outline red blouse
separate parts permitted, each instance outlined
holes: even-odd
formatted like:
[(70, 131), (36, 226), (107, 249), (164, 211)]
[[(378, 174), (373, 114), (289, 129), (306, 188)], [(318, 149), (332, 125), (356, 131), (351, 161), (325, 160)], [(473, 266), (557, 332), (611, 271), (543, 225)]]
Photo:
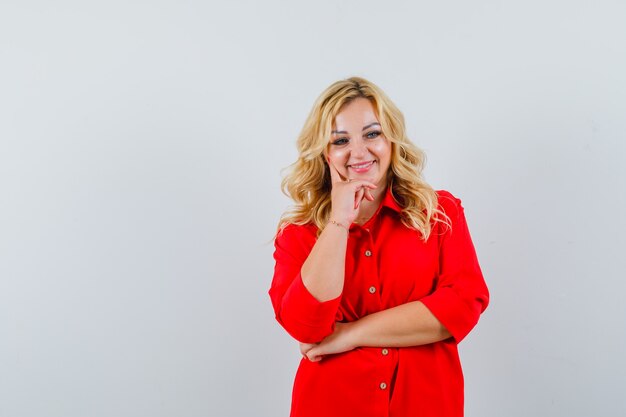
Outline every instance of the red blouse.
[(370, 314), (416, 300), (421, 300), (453, 336), (449, 339), (426, 345), (400, 348), (360, 347), (348, 352), (326, 356), (318, 363), (302, 358), (294, 381), (291, 410), (291, 417), (398, 417), (405, 416), (434, 417), (459, 417), (463, 415), (463, 375), (456, 346), (475, 325), (488, 304), (489, 296), (467, 226), (461, 201), (446, 191), (437, 191), (440, 207), (450, 218), (452, 228), (438, 222), (426, 243), (420, 239), (420, 233), (403, 225), (399, 216), (401, 209), (388, 189), (386, 195), (374, 216), (362, 226), (354, 224), (350, 226), (346, 258), (346, 269), (343, 293), (335, 299), (319, 303), (303, 285), (300, 271), (316, 240), (317, 228), (313, 225), (289, 225), (275, 239), (275, 271), (269, 292), (277, 320), (291, 336), (302, 342), (317, 343), (333, 332), (335, 321), (351, 322)]

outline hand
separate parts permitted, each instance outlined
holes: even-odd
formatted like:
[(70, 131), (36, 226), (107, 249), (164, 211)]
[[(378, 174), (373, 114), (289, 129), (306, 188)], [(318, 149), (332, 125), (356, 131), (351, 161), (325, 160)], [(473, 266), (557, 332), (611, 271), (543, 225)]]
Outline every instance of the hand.
[(305, 357), (306, 357), (307, 352), (314, 347), (318, 345), (318, 344), (305, 343), (301, 342), (299, 344), (301, 354)]
[(309, 344), (301, 343), (300, 347), (302, 354), (312, 362), (318, 362), (326, 355), (341, 353), (355, 349), (357, 346), (355, 343), (353, 332), (351, 332), (353, 323), (348, 323), (336, 322), (334, 332), (328, 336), (319, 344)]
[(358, 215), (361, 201), (364, 198), (370, 201), (375, 201), (370, 191), (378, 187), (373, 183), (366, 180), (354, 180), (343, 177), (327, 157), (332, 186), (331, 195), (331, 219), (343, 224), (347, 227), (355, 220)]

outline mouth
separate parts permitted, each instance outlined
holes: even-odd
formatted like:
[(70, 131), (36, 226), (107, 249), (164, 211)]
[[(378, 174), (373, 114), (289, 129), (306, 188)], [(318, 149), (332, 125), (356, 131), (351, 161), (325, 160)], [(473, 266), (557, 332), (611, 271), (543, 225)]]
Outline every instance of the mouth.
[(365, 172), (371, 168), (377, 160), (373, 160), (371, 161), (365, 162), (357, 164), (347, 165), (347, 168), (351, 169), (357, 172)]

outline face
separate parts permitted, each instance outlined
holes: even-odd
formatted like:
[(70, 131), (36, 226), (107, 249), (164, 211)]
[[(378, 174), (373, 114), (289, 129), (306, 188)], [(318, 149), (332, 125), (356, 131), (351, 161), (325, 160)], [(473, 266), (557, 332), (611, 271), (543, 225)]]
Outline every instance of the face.
[(331, 137), (328, 148), (329, 161), (344, 179), (362, 179), (370, 181), (381, 187), (386, 185), (386, 179), (391, 157), (391, 145), (388, 139), (384, 137), (372, 103), (367, 98), (357, 98), (345, 106), (337, 115), (333, 124)]

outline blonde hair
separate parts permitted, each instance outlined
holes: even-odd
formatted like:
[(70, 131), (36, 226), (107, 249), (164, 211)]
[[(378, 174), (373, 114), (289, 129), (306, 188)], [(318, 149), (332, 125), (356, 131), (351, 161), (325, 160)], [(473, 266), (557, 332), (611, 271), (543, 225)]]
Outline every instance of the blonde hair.
[(295, 201), (295, 206), (282, 215), (279, 224), (279, 233), (288, 223), (301, 225), (311, 223), (317, 226), (319, 235), (329, 220), (331, 205), (331, 182), (329, 169), (325, 157), (331, 135), (332, 125), (336, 116), (346, 104), (359, 97), (370, 100), (378, 117), (383, 135), (391, 142), (391, 161), (387, 178), (393, 197), (402, 209), (401, 220), (404, 225), (420, 232), (424, 242), (430, 236), (434, 223), (440, 221), (449, 225), (449, 219), (438, 207), (438, 200), (436, 191), (422, 179), (422, 172), (425, 161), (425, 154), (410, 141), (406, 134), (403, 114), (379, 87), (365, 79), (358, 77), (353, 77), (333, 83), (324, 90), (315, 102), (311, 111), (297, 140), (298, 159), (291, 165), (281, 184), (282, 192)]

